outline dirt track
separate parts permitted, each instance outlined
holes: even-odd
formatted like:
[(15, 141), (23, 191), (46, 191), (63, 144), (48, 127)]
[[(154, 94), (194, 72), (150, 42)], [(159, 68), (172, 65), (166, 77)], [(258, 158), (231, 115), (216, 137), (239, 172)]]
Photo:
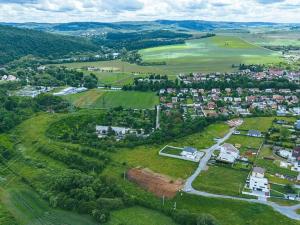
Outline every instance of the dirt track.
[(129, 180), (135, 183), (159, 197), (165, 196), (167, 198), (171, 198), (175, 196), (178, 190), (182, 189), (184, 181), (182, 180), (173, 180), (167, 176), (157, 173), (154, 172), (148, 169), (136, 168), (132, 168), (134, 169), (130, 169), (127, 173), (127, 176)]

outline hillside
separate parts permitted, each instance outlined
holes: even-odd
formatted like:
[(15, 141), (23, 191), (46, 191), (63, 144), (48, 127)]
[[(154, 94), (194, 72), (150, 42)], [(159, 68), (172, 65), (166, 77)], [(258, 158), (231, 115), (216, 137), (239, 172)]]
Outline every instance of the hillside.
[(22, 29), (6, 26), (0, 26), (0, 65), (8, 62), (30, 54), (36, 56), (50, 58), (55, 58), (68, 55), (69, 53), (76, 52), (96, 51), (97, 47), (89, 41), (76, 37), (64, 36), (60, 35), (52, 34), (40, 31), (26, 29)]

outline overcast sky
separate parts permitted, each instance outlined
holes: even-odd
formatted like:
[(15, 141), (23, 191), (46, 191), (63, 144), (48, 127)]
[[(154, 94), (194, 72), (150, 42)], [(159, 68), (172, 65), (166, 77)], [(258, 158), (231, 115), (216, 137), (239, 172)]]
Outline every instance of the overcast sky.
[(251, 21), (274, 22), (300, 22), (300, 0), (0, 0), (0, 22), (60, 22), (83, 21), (97, 21), (101, 22), (122, 21), (139, 21), (144, 20), (167, 19), (188, 20), (186, 19), (223, 21)]

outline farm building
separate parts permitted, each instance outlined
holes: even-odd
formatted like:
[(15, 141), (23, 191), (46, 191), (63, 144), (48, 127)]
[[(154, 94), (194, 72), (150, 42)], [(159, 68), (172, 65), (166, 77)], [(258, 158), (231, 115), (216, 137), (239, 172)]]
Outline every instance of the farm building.
[(222, 161), (228, 163), (234, 163), (237, 158), (239, 158), (239, 150), (232, 145), (233, 144), (224, 143), (220, 148), (220, 153), (217, 159), (220, 161)]

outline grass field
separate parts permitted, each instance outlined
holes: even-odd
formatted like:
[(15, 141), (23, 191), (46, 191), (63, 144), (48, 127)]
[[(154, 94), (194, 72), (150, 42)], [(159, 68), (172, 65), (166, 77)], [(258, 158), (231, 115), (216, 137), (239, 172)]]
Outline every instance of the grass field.
[[(16, 219), (17, 223), (15, 224), (24, 225), (38, 225), (43, 224), (47, 225), (54, 224), (77, 225), (96, 225), (97, 223), (91, 218), (87, 216), (81, 215), (67, 211), (57, 209), (53, 209), (48, 206), (48, 203), (41, 199), (36, 193), (26, 186), (19, 186), (12, 188), (2, 189), (0, 197), (1, 201), (7, 208)], [(13, 219), (12, 222), (6, 225), (13, 225)], [(2, 223), (0, 218), (1, 225), (6, 223)], [(1, 213), (1, 206), (0, 211)]]
[(246, 136), (238, 135), (232, 135), (226, 142), (234, 145), (236, 144), (240, 144), (241, 146), (240, 150), (240, 154), (242, 154), (249, 149), (255, 152), (257, 151), (263, 142), (263, 138), (259, 138)]
[(237, 65), (241, 63), (249, 64), (254, 63), (263, 63), (265, 64), (278, 62), (282, 60), (277, 53), (260, 47), (243, 40), (238, 37), (228, 36), (216, 36), (211, 38), (199, 39), (187, 41), (185, 44), (165, 46), (144, 49), (140, 51), (144, 61), (151, 62), (163, 61), (168, 64), (159, 67), (172, 73), (189, 72), (218, 72), (233, 71), (232, 64)]
[(256, 117), (252, 118), (246, 118), (245, 117), (244, 122), (239, 128), (239, 129), (244, 130), (248, 130), (252, 129), (261, 131), (262, 132), (266, 132), (272, 125), (272, 123), (275, 118), (276, 117)]
[(159, 103), (159, 100), (155, 93), (151, 92), (124, 91), (114, 91), (97, 89), (93, 89), (86, 92), (76, 94), (68, 95), (64, 97), (67, 100), (72, 104), (77, 107), (82, 108), (94, 109), (111, 108), (121, 106), (125, 108), (143, 109), (150, 108), (154, 108), (155, 105)]
[(176, 159), (160, 156), (159, 157), (158, 152), (163, 146), (153, 146), (144, 146), (136, 147), (132, 149), (123, 149), (118, 151), (117, 154), (112, 155), (114, 161), (121, 163), (126, 163), (127, 167), (131, 168), (140, 166), (143, 167), (148, 168), (155, 172), (164, 174), (174, 178), (180, 178), (185, 179), (190, 176), (197, 167), (197, 163), (192, 162), (183, 160)]
[(244, 185), (249, 171), (244, 171), (225, 167), (211, 166), (205, 171), (199, 175), (193, 183), (193, 187), (197, 190), (199, 190), (211, 193), (228, 195), (237, 196)]
[(133, 208), (129, 208), (116, 211), (112, 212), (111, 218), (110, 222), (105, 225), (115, 225), (119, 224), (126, 225), (176, 225), (176, 223), (174, 222), (168, 217), (156, 211), (140, 207), (131, 207)]
[(187, 146), (191, 146), (197, 148), (198, 150), (207, 148), (211, 146), (215, 143), (214, 138), (218, 138), (222, 137), (229, 131), (229, 127), (227, 124), (223, 123), (218, 123), (210, 125), (202, 132), (199, 132), (192, 135), (190, 135), (186, 137), (177, 139), (168, 144), (174, 146), (183, 146), (181, 147)]
[(82, 68), (87, 67), (98, 67), (103, 68), (103, 67), (107, 68), (109, 67), (115, 69), (114, 73), (100, 72), (95, 71), (94, 73), (99, 76), (103, 75), (104, 76), (112, 74), (112, 75), (118, 73), (130, 75), (131, 73), (135, 73), (139, 75), (150, 73), (152, 73), (165, 74), (167, 71), (158, 67), (150, 66), (141, 66), (134, 64), (132, 64), (118, 60), (113, 60), (111, 61), (107, 61), (87, 62), (65, 63), (63, 64), (56, 64), (54, 65), (61, 66), (65, 66), (69, 68), (77, 69), (81, 69), (83, 72), (88, 73), (92, 73)]

